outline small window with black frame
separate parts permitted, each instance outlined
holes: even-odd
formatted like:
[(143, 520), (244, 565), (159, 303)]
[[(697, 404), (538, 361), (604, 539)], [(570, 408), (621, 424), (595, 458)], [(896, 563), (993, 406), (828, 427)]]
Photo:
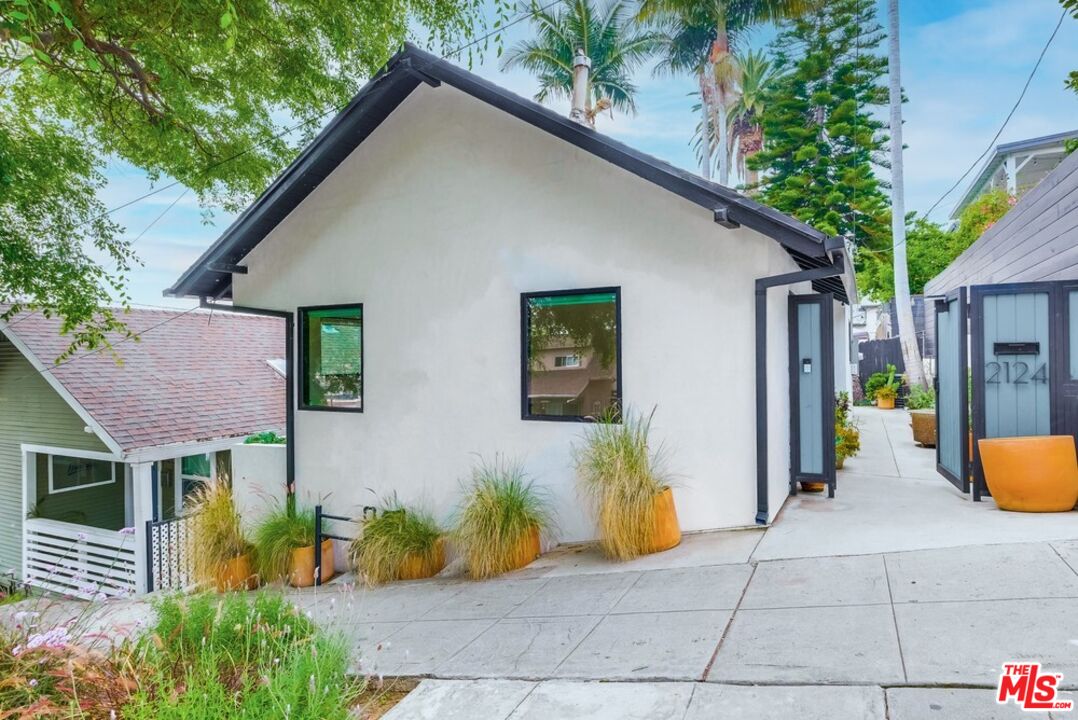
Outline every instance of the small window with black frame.
[(522, 419), (545, 420), (592, 421), (617, 417), (621, 406), (621, 365), (620, 288), (600, 288), (596, 289), (528, 293), (522, 294)]
[(363, 412), (363, 307), (359, 305), (300, 308), (301, 336), (301, 410), (329, 410)]

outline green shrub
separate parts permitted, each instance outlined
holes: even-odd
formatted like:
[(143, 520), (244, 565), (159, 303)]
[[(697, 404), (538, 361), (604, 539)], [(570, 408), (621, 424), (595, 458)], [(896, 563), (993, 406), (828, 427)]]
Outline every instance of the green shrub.
[(264, 581), (269, 582), (284, 579), (289, 573), (292, 551), (296, 549), (313, 545), (315, 540), (315, 516), (313, 507), (297, 506), (290, 510), (289, 503), (277, 503), (271, 507), (270, 511), (258, 521), (252, 533), (256, 568)]
[(286, 438), (279, 435), (273, 431), (265, 431), (265, 432), (254, 434), (249, 436), (245, 439), (244, 444), (266, 444), (279, 445), (286, 444)]
[(521, 543), (536, 527), (542, 534), (552, 529), (553, 521), (548, 498), (527, 476), (520, 464), (496, 457), (491, 463), (481, 459), (473, 469), (471, 482), (464, 489), (464, 495), (454, 535), (466, 559), (471, 577), (479, 579), (495, 576), (510, 570)]
[(351, 562), (370, 584), (375, 585), (400, 579), (400, 570), (405, 560), (411, 555), (420, 556), (425, 563), (434, 562), (443, 532), (431, 515), (413, 507), (405, 507), (393, 499), (375, 518), (363, 522), (361, 535), (354, 540), (350, 549)]
[(918, 385), (911, 388), (909, 397), (907, 400), (907, 407), (912, 410), (927, 409), (934, 408), (936, 400), (934, 389), (925, 389)]
[(627, 413), (618, 423), (610, 416), (586, 428), (583, 445), (574, 449), (575, 461), (581, 491), (590, 501), (595, 512), (603, 551), (611, 558), (626, 560), (645, 553), (653, 537), (655, 496), (667, 488), (667, 482), (661, 467), (662, 448), (652, 448), (649, 444), (650, 426), (654, 411), (646, 417), (638, 413)]

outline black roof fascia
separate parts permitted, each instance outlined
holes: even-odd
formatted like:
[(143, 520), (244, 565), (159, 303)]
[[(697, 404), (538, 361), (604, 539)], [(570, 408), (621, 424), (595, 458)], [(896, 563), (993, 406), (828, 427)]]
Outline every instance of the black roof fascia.
[(433, 84), (443, 82), (711, 211), (725, 207), (728, 218), (778, 241), (800, 265), (799, 256), (828, 264), (829, 237), (808, 225), (758, 203), (726, 187), (712, 183), (605, 136), (539, 104), (516, 95), (449, 62), (409, 45), (395, 56), (318, 135), (253, 204), (240, 215), (218, 240), (166, 291), (166, 295), (231, 297), (231, 275), (210, 268), (211, 263), (237, 264), (311, 192), (423, 82)]

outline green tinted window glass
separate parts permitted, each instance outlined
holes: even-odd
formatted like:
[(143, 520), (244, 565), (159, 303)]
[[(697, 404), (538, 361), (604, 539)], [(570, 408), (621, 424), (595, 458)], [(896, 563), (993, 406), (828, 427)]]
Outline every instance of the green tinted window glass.
[(201, 454), (181, 458), (181, 474), (185, 476), (192, 476), (206, 478), (211, 477), (211, 464), (209, 454)]
[(620, 347), (617, 291), (577, 292), (527, 295), (524, 305), (526, 335), (525, 416), (533, 418), (565, 417), (583, 419), (598, 419), (620, 407), (620, 386), (618, 374)]
[(309, 408), (362, 409), (362, 306), (352, 306), (340, 308), (304, 310), (303, 315), (302, 357), (303, 363), (302, 394), (303, 405)]

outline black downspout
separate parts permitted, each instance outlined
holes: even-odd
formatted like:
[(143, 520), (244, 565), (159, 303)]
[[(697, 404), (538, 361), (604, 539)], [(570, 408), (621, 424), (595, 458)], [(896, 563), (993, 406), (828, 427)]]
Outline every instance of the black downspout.
[(294, 390), (295, 356), (294, 329), (294, 313), (287, 311), (280, 311), (236, 305), (223, 305), (212, 302), (204, 296), (200, 301), (201, 308), (225, 312), (258, 315), (281, 318), (285, 320), (286, 350), (285, 360), (286, 364), (285, 378), (286, 382), (286, 496), (293, 497), (295, 489), (295, 413)]
[(755, 356), (756, 418), (756, 482), (757, 505), (756, 524), (767, 525), (769, 513), (768, 490), (768, 443), (767, 432), (768, 422), (767, 399), (767, 292), (769, 288), (840, 276), (844, 270), (843, 256), (834, 257), (831, 265), (755, 279)]

